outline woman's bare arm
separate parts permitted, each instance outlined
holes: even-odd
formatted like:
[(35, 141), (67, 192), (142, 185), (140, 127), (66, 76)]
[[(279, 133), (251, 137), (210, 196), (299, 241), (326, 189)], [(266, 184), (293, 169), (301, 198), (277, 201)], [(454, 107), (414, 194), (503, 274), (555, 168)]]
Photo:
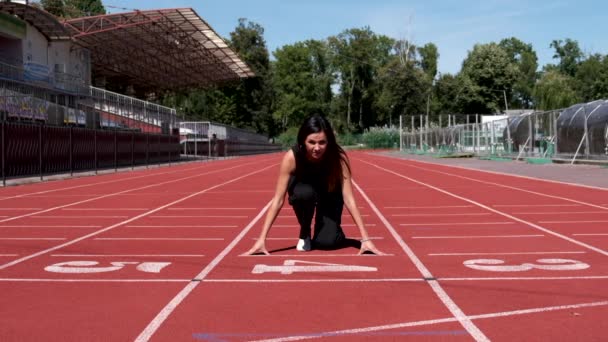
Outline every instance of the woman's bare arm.
[(352, 186), (352, 181), (350, 173), (346, 165), (343, 165), (343, 172), (344, 176), (342, 190), (344, 204), (360, 231), (361, 237), (361, 247), (358, 254), (362, 254), (368, 251), (378, 255), (383, 255), (383, 253), (377, 249), (371, 240), (365, 227), (353, 195)]
[(252, 248), (244, 254), (249, 255), (260, 252), (268, 255), (270, 254), (265, 246), (265, 240), (274, 222), (284, 203), (284, 200), (290, 176), (295, 170), (295, 157), (292, 150), (289, 150), (284, 156), (281, 163), (274, 195), (267, 213), (260, 236)]

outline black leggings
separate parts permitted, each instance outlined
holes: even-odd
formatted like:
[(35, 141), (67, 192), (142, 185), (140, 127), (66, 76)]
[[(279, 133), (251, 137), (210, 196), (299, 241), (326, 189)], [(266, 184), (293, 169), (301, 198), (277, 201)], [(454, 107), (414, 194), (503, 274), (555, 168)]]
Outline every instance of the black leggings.
[(328, 249), (337, 248), (343, 245), (345, 241), (345, 236), (341, 227), (341, 219), (344, 201), (341, 192), (329, 193), (321, 193), (309, 184), (296, 182), (293, 175), (289, 182), (288, 192), (289, 196), (289, 203), (293, 208), (300, 225), (300, 233), (299, 238), (304, 239), (311, 236), (311, 227), (312, 219), (316, 209), (314, 232), (314, 236), (312, 240), (313, 248), (320, 249)]

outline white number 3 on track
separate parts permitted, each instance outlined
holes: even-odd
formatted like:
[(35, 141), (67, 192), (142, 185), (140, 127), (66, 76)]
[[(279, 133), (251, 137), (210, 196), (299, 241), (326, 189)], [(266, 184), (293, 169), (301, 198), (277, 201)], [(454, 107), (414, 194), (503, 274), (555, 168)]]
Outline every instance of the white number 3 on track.
[(535, 269), (559, 271), (580, 270), (586, 269), (590, 267), (590, 265), (576, 260), (564, 259), (537, 259), (537, 264), (533, 263), (526, 263), (518, 265), (504, 265), (505, 261), (498, 259), (476, 259), (472, 260), (463, 261), (464, 266), (477, 270), (499, 272), (516, 272), (527, 271)]

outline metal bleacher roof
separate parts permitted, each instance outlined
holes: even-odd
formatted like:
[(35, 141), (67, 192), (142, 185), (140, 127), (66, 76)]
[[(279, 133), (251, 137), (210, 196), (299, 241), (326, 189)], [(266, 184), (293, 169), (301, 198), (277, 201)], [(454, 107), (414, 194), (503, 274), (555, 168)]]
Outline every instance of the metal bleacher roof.
[(74, 42), (88, 49), (91, 53), (91, 65), (95, 76), (103, 76), (114, 82), (123, 82), (140, 88), (153, 89), (181, 89), (191, 87), (202, 87), (234, 80), (256, 76), (251, 70), (213, 29), (191, 8), (146, 10), (78, 18), (65, 21), (64, 25), (69, 31)]

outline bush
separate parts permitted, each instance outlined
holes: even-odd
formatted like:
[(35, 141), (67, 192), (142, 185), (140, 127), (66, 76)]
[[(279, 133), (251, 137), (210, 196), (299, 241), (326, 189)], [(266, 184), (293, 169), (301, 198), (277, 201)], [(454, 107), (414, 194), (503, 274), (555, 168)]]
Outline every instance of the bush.
[(297, 143), (297, 136), (299, 128), (297, 127), (291, 127), (286, 131), (280, 134), (277, 139), (277, 143), (281, 144), (281, 145), (284, 149), (288, 149), (290, 148)]
[(362, 138), (363, 143), (369, 148), (397, 148), (399, 145), (399, 129), (394, 128), (371, 127), (363, 133)]
[(345, 134), (340, 134), (336, 136), (336, 139), (339, 144), (340, 145), (344, 147), (347, 146), (355, 146), (361, 143), (361, 136), (359, 135), (354, 135), (350, 133), (343, 133)]

